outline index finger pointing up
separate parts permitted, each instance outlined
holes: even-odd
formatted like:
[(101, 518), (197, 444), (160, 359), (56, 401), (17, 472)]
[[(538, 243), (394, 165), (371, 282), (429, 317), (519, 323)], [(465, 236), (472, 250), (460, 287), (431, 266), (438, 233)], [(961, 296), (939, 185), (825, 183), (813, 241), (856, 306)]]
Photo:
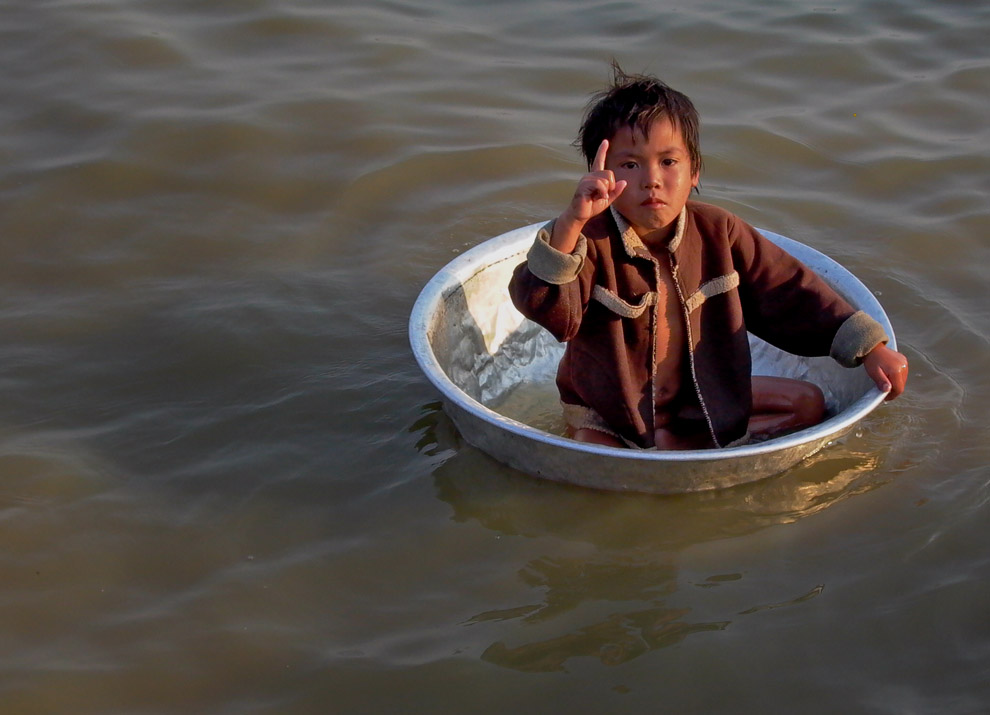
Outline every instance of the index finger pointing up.
[(591, 166), (591, 171), (603, 171), (605, 168), (605, 161), (610, 142), (605, 138), (600, 145)]

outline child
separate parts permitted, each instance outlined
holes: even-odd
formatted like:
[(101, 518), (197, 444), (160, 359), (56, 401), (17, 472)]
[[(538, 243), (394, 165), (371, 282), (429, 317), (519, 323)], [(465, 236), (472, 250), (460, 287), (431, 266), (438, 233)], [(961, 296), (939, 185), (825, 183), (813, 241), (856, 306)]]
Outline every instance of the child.
[(524, 263), (515, 270), (509, 289), (515, 307), (568, 345), (558, 369), (557, 382), (569, 435), (577, 440), (613, 446), (666, 449), (726, 447), (818, 424), (825, 417), (822, 391), (811, 383), (783, 378), (752, 376), (747, 330), (791, 353), (808, 356), (830, 355), (848, 368), (861, 364), (889, 400), (902, 393), (907, 377), (907, 358), (886, 346), (887, 337), (881, 326), (863, 311), (856, 311), (813, 272), (728, 211), (687, 199), (698, 184), (701, 167), (697, 112), (689, 99), (653, 77), (625, 75), (617, 66), (612, 86), (594, 97), (580, 129), (579, 142), (590, 170), (579, 182), (569, 206), (540, 232)]

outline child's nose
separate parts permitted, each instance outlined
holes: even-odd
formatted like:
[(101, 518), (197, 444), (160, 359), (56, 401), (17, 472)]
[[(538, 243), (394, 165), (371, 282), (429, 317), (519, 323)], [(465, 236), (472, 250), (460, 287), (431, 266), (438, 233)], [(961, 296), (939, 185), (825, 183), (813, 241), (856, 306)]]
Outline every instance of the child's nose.
[(661, 182), (662, 173), (658, 167), (647, 167), (644, 172), (643, 180), (644, 188), (658, 188), (661, 186), (662, 180)]

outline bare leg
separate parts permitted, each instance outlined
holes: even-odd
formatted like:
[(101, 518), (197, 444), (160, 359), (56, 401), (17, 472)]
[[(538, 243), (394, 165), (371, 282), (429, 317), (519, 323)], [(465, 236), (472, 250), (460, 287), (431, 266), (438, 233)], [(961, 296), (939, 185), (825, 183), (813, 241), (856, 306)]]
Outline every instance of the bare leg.
[[(753, 408), (749, 423), (751, 435), (765, 438), (813, 426), (821, 422), (825, 415), (825, 402), (821, 389), (809, 382), (789, 378), (762, 376), (754, 376), (752, 380)], [(706, 429), (695, 434), (677, 434), (665, 428), (658, 428), (655, 434), (656, 449), (666, 450), (707, 449), (715, 446)], [(625, 448), (626, 444), (612, 436), (594, 429), (582, 428), (571, 432), (570, 437), (578, 441), (607, 446)]]
[(754, 376), (752, 380), (753, 392), (753, 407), (749, 425), (750, 432), (755, 436), (768, 437), (809, 427), (821, 422), (825, 415), (825, 406), (824, 397), (820, 388), (809, 382), (788, 378), (761, 376)]
[(616, 438), (610, 435), (595, 429), (585, 428), (581, 428), (573, 431), (571, 438), (582, 442), (606, 446), (626, 448), (628, 446)]

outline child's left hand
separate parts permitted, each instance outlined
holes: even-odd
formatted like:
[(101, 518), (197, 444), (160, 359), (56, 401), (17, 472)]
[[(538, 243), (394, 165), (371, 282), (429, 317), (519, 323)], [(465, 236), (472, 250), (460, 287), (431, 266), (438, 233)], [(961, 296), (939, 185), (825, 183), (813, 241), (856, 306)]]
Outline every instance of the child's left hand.
[(881, 343), (871, 350), (863, 359), (863, 364), (868, 374), (874, 381), (880, 390), (887, 393), (886, 401), (896, 399), (904, 390), (908, 375), (908, 362), (905, 356)]

